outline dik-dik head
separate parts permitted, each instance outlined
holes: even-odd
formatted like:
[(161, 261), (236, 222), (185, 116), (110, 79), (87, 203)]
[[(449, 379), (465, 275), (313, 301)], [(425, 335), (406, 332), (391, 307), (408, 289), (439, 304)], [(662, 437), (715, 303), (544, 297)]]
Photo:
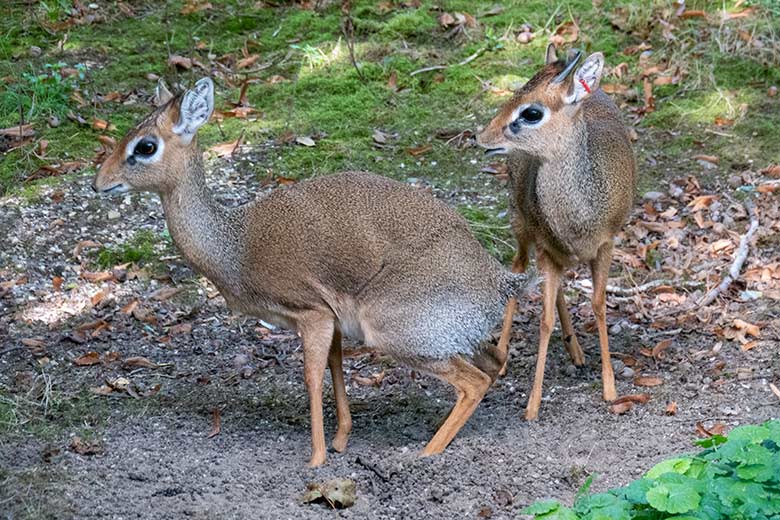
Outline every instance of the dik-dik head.
[(568, 60), (558, 60), (552, 43), (547, 49), (545, 66), (513, 95), (511, 100), (504, 105), (499, 113), (477, 137), (477, 144), (488, 149), (487, 154), (504, 154), (517, 150), (543, 157), (566, 145), (566, 137), (571, 135), (579, 116), (583, 101), (598, 89), (604, 63), (603, 54), (597, 52), (587, 57), (580, 68), (575, 69), (581, 57), (581, 52), (576, 52)]
[(160, 106), (124, 137), (103, 163), (94, 180), (93, 186), (96, 191), (104, 193), (123, 193), (130, 190), (149, 191), (161, 193), (170, 191), (186, 174), (188, 164), (197, 154), (197, 141), (195, 137), (198, 128), (208, 121), (214, 106), (214, 87), (211, 79), (204, 77), (182, 95), (174, 97), (161, 82), (157, 87), (156, 102)]

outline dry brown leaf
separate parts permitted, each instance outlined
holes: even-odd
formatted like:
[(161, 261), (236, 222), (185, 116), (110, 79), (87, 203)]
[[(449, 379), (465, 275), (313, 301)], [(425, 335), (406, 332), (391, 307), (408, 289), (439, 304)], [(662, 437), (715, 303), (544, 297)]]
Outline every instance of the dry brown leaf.
[(79, 257), (80, 253), (85, 249), (102, 247), (101, 243), (91, 240), (83, 240), (79, 241), (73, 250), (72, 255), (74, 257)]
[(115, 390), (110, 386), (105, 384), (98, 387), (90, 387), (90, 392), (99, 395), (104, 396), (112, 394)]
[(614, 404), (620, 404), (626, 402), (631, 402), (637, 404), (646, 404), (651, 398), (650, 394), (644, 393), (638, 394), (631, 394), (624, 396), (618, 398), (611, 403)]
[(206, 438), (212, 438), (218, 435), (221, 431), (221, 414), (219, 408), (214, 408), (212, 411), (212, 428)]
[(652, 357), (658, 360), (662, 360), (665, 355), (664, 353), (667, 348), (671, 345), (673, 340), (670, 338), (661, 341), (653, 348), (651, 353)]
[(52, 284), (54, 288), (56, 291), (60, 291), (64, 282), (64, 278), (59, 276), (55, 276), (52, 280)]
[(214, 152), (217, 156), (221, 158), (226, 157), (232, 157), (236, 151), (242, 143), (243, 139), (243, 133), (237, 139), (233, 141), (215, 145), (209, 148), (208, 147), (208, 151)]
[(138, 307), (139, 303), (139, 299), (134, 299), (126, 305), (121, 308), (120, 311), (121, 312), (128, 315), (132, 314), (134, 310)]
[(193, 65), (193, 59), (177, 55), (170, 55), (168, 59), (168, 65), (173, 68), (179, 68), (187, 70), (191, 69)]
[(697, 154), (699, 155), (694, 155), (693, 158), (695, 160), (707, 162), (715, 165), (719, 164), (719, 157), (713, 155)]
[(240, 69), (247, 68), (251, 66), (257, 62), (260, 56), (255, 54), (243, 58), (236, 63), (236, 69)]
[(183, 15), (187, 15), (206, 10), (210, 10), (214, 8), (210, 2), (205, 2), (201, 0), (188, 0), (182, 8), (180, 12)]
[(764, 168), (759, 171), (760, 174), (775, 178), (780, 178), (780, 164), (772, 164)]
[(611, 404), (608, 408), (609, 412), (614, 414), (619, 415), (626, 413), (632, 409), (634, 405), (634, 401), (623, 401), (623, 402)]
[(182, 288), (174, 287), (164, 287), (153, 292), (149, 297), (150, 299), (158, 301), (163, 301), (169, 299), (183, 290)]
[(36, 348), (44, 348), (45, 346), (44, 340), (41, 338), (22, 338), (21, 343), (27, 347)]
[(107, 271), (96, 272), (82, 271), (81, 273), (81, 277), (86, 280), (95, 283), (97, 283), (115, 279), (113, 272)]
[(678, 406), (675, 401), (671, 401), (667, 406), (665, 410), (666, 415), (672, 416), (677, 414)]
[(191, 333), (192, 329), (192, 323), (180, 323), (169, 328), (168, 335), (172, 337), (183, 334), (187, 334)]
[(634, 378), (633, 382), (635, 386), (651, 387), (658, 386), (663, 384), (663, 380), (659, 377), (653, 376), (638, 376)]
[(70, 441), (69, 446), (72, 451), (81, 455), (93, 455), (100, 454), (104, 451), (100, 441), (84, 441), (78, 436), (73, 436)]
[(110, 293), (109, 291), (105, 290), (101, 290), (93, 295), (90, 299), (91, 305), (94, 307), (101, 303)]
[(740, 347), (741, 351), (746, 352), (752, 349), (757, 346), (759, 342), (755, 340), (751, 341), (747, 342), (749, 343), (741, 344)]
[(135, 367), (155, 369), (159, 367), (159, 365), (155, 363), (144, 357), (137, 356), (135, 357), (131, 357), (124, 360), (123, 365), (125, 368), (130, 367)]
[(78, 366), (90, 366), (95, 365), (100, 363), (100, 354), (94, 351), (90, 351), (74, 359), (73, 363)]
[(358, 384), (362, 386), (373, 386), (380, 387), (383, 380), (385, 376), (385, 372), (383, 369), (381, 372), (375, 373), (367, 377), (361, 376), (355, 373), (352, 374), (352, 380)]
[(407, 148), (406, 152), (415, 157), (417, 157), (426, 154), (432, 150), (432, 144), (427, 144), (417, 147)]
[(396, 70), (393, 70), (390, 75), (387, 82), (387, 87), (393, 91), (397, 91), (398, 90), (397, 85), (398, 75)]
[(691, 209), (691, 211), (700, 211), (707, 208), (720, 197), (716, 195), (702, 195), (694, 198), (688, 205)]
[(715, 435), (722, 435), (725, 430), (725, 425), (721, 423), (715, 423), (712, 427), (708, 429), (704, 426), (702, 422), (696, 422), (695, 426), (697, 433), (702, 437), (711, 437)]
[(702, 10), (684, 10), (678, 17), (685, 19), (706, 17), (706, 12)]

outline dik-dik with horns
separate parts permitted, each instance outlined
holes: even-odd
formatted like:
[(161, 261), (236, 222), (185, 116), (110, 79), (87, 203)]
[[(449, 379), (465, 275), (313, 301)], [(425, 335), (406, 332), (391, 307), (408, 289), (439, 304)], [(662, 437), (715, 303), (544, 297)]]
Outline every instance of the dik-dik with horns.
[(371, 174), (350, 172), (302, 182), (239, 207), (229, 208), (215, 202), (208, 188), (195, 132), (210, 118), (214, 104), (212, 80), (204, 78), (179, 98), (160, 90), (163, 104), (129, 133), (105, 161), (93, 182), (97, 192), (120, 193), (133, 189), (159, 193), (171, 236), (185, 258), (216, 285), (230, 307), (274, 323), (297, 329), (303, 340), (304, 376), (310, 399), (312, 445), (311, 466), (321, 465), (326, 459), (322, 409), (322, 384), (326, 365), (330, 368), (335, 396), (338, 427), (332, 447), (343, 452), (352, 427), (342, 370), (341, 334), (346, 334), (450, 383), (457, 391), (457, 403), (422, 453), (427, 456), (441, 452), (468, 420), (505, 362), (504, 355), (484, 340), (494, 325), (499, 322), (506, 302), (525, 288), (527, 276), (509, 273), (479, 245), (463, 219), (442, 202), (407, 185)]
[[(592, 307), (596, 318), (601, 352), (603, 398), (608, 401), (616, 399), (614, 376), (610, 360), (606, 319), (606, 286), (613, 247), (613, 239), (624, 223), (632, 205), (636, 181), (636, 167), (628, 135), (616, 105), (599, 87), (604, 61), (602, 53), (593, 53), (576, 69), (582, 53), (576, 52), (570, 60), (557, 60), (554, 45), (547, 49), (546, 66), (522, 87), (478, 136), (477, 141), (490, 154), (507, 154), (511, 193), (510, 204), (512, 225), (518, 244), (518, 251), (513, 263), (513, 271), (522, 272), (526, 268), (530, 246), (536, 246), (538, 268), (544, 277), (543, 300), (538, 355), (533, 385), (526, 411), (528, 420), (537, 418), (542, 395), (542, 386), (547, 349), (557, 308), (566, 347), (575, 366), (584, 364), (583, 352), (576, 338), (560, 283), (563, 269), (581, 263), (588, 263), (593, 279)], [(502, 334), (497, 348), (505, 357), (517, 300), (511, 299), (506, 309)]]

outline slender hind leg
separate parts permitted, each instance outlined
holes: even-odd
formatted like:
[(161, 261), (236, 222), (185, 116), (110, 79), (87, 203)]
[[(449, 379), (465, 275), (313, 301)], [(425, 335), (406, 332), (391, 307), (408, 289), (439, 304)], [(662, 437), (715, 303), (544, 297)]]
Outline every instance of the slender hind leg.
[(434, 374), (454, 386), (457, 393), (457, 400), (455, 405), (440, 428), (422, 451), (421, 456), (428, 456), (441, 453), (456, 435), (473, 413), (492, 383), (490, 376), (472, 364), (462, 358), (456, 357), (448, 361), (444, 367), (433, 370)]
[(556, 300), (556, 305), (561, 325), (564, 344), (569, 354), (572, 361), (575, 366), (582, 366), (584, 363), (584, 354), (577, 340), (573, 327), (571, 317), (568, 310), (562, 286), (559, 288)]
[(602, 380), (603, 388), (603, 399), (608, 402), (617, 399), (613, 369), (611, 363), (608, 339), (608, 332), (606, 322), (606, 287), (613, 247), (611, 243), (606, 243), (599, 249), (596, 259), (590, 263), (593, 280), (593, 291), (592, 304), (597, 323), (601, 355)]
[(350, 433), (352, 428), (352, 424), (348, 400), (346, 394), (344, 375), (342, 367), (342, 357), (341, 334), (339, 330), (334, 330), (330, 351), (328, 358), (328, 365), (330, 370), (333, 383), (333, 388), (336, 405), (336, 412), (338, 425), (336, 434), (332, 442), (333, 448), (338, 452), (343, 452), (346, 448)]
[[(506, 374), (508, 355), (508, 345), (512, 330), (513, 320), (517, 305), (517, 301), (515, 297), (511, 297), (506, 304), (501, 333), (498, 344), (493, 350), (497, 352), (496, 357), (504, 357), (504, 363), (497, 375), (502, 376)], [(525, 272), (528, 262), (528, 246), (522, 243), (519, 243), (517, 252), (513, 260), (511, 271), (515, 273), (520, 273)]]
[(532, 389), (527, 406), (525, 416), (526, 420), (533, 420), (537, 418), (542, 396), (542, 391), (547, 350), (555, 319), (555, 304), (560, 285), (561, 268), (545, 255), (539, 252), (537, 258), (539, 268), (544, 277), (543, 288), (543, 305), (540, 323), (540, 333), (537, 360)]
[(326, 459), (326, 450), (323, 421), (322, 398), (322, 388), (325, 369), (328, 362), (329, 354), (334, 332), (334, 323), (332, 319), (318, 316), (309, 320), (299, 320), (299, 330), (303, 339), (304, 361), (304, 376), (310, 402), (312, 452), (309, 464), (313, 468), (324, 463)]

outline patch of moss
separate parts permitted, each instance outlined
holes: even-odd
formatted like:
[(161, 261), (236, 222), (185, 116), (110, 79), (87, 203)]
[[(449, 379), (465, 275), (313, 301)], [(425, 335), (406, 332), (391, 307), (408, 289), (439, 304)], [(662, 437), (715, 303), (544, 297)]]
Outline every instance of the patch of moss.
[(140, 230), (128, 241), (113, 247), (104, 247), (98, 250), (95, 255), (95, 261), (98, 266), (102, 268), (109, 268), (119, 264), (132, 263), (147, 264), (157, 262), (160, 247), (165, 246), (166, 242), (159, 236), (148, 230)]

